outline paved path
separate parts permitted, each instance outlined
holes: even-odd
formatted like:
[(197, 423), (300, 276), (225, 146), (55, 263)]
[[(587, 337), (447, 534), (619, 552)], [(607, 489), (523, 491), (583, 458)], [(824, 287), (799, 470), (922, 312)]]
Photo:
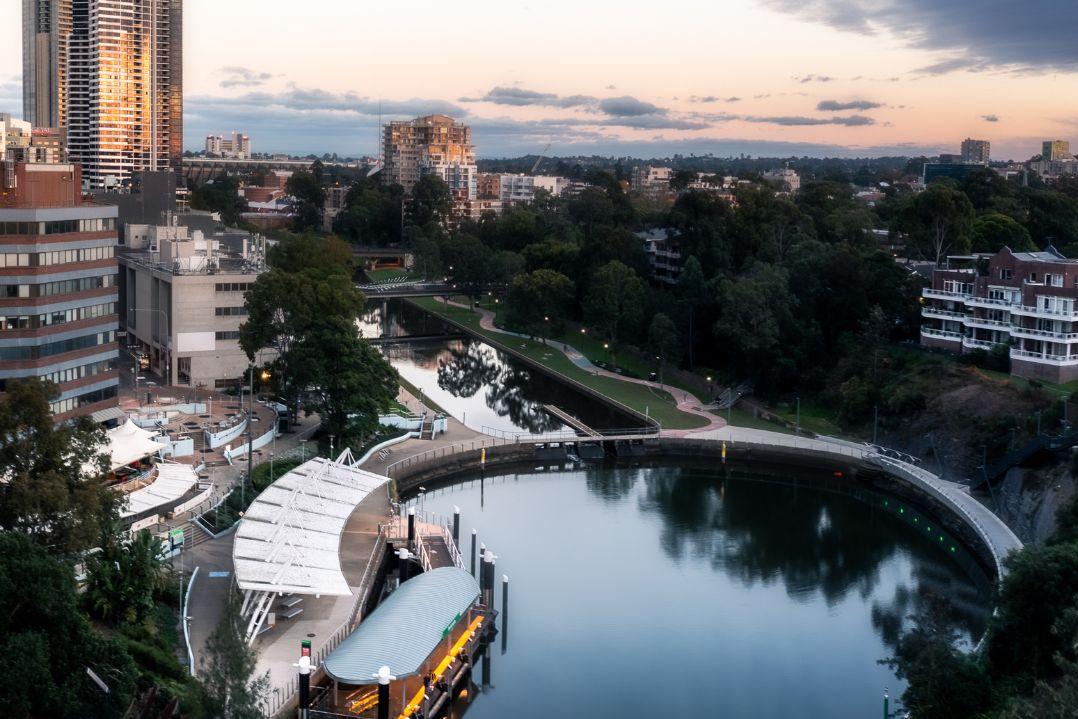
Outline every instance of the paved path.
[[(707, 425), (689, 430), (663, 430), (665, 436), (684, 436), (690, 433), (718, 429), (726, 426), (726, 421), (706, 409), (697, 397), (688, 391), (675, 387), (648, 380), (623, 376), (595, 365), (581, 352), (567, 343), (551, 340), (548, 345), (563, 352), (566, 357), (580, 368), (594, 375), (607, 377), (648, 387), (657, 392), (666, 392), (673, 398), (679, 411), (701, 417), (708, 421)], [(480, 314), (480, 327), (487, 331), (530, 340), (534, 338), (522, 334), (500, 329), (494, 325), (495, 312), (481, 308), (474, 308), (450, 300), (449, 305), (475, 311)]]

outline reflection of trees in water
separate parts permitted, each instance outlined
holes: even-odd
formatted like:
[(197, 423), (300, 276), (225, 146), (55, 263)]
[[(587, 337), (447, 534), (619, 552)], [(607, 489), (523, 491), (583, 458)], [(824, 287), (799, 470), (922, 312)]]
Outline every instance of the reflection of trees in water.
[(872, 622), (886, 645), (894, 651), (903, 632), (911, 629), (913, 617), (942, 609), (946, 610), (944, 616), (936, 618), (944, 621), (972, 646), (983, 635), (990, 612), (988, 600), (974, 584), (955, 574), (947, 563), (926, 557), (915, 559), (913, 569), (916, 585), (912, 590), (904, 584), (898, 585), (890, 602), (873, 601)]
[[(632, 495), (638, 478), (645, 477), (638, 503), (641, 510), (661, 517), (660, 543), (666, 554), (676, 561), (703, 561), (747, 584), (780, 580), (791, 598), (808, 600), (817, 591), (831, 606), (843, 600), (851, 591), (868, 600), (879, 579), (879, 568), (900, 549), (892, 522), (871, 520), (872, 507), (847, 496), (776, 483), (745, 480), (724, 481), (720, 473), (667, 467), (621, 469), (588, 473), (587, 485), (594, 494), (605, 499), (622, 500)], [(902, 628), (902, 618), (915, 609), (918, 595), (929, 591), (947, 598), (955, 610), (956, 626), (969, 636), (980, 636), (988, 606), (976, 587), (947, 560), (911, 550), (915, 590), (901, 585), (890, 605), (874, 602), (873, 623), (887, 642)]]
[(418, 335), (444, 334), (450, 331), (449, 325), (432, 315), (411, 305), (403, 304), (401, 300), (375, 300), (369, 300), (358, 320), (364, 337), (372, 338), (383, 337), (402, 337)]
[(508, 417), (513, 424), (533, 433), (556, 430), (561, 427), (561, 423), (546, 413), (540, 404), (530, 399), (532, 380), (531, 374), (526, 370), (512, 367), (500, 359), (496, 351), (479, 343), (451, 343), (445, 352), (437, 353), (439, 387), (458, 397), (471, 398), (483, 388), (485, 404), (499, 416)]

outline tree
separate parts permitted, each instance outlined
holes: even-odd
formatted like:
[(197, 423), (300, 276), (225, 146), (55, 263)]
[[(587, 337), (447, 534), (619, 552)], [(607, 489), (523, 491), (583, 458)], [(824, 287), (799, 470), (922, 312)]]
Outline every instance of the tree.
[(670, 188), (676, 192), (684, 191), (696, 178), (697, 173), (686, 170), (678, 170), (674, 172), (669, 181)]
[(30, 379), (8, 381), (5, 394), (0, 399), (0, 469), (8, 481), (0, 483), (0, 529), (23, 533), (54, 555), (70, 555), (90, 548), (100, 534), (102, 526), (117, 515), (118, 494), (106, 488), (101, 480), (109, 469), (108, 455), (101, 453), (106, 445), (105, 430), (86, 416), (59, 425), (54, 422), (48, 401), (59, 393), (55, 385)]
[(641, 324), (647, 299), (647, 287), (631, 268), (618, 261), (611, 261), (597, 271), (586, 296), (583, 309), (586, 322), (601, 329), (612, 344), (616, 345), (619, 339), (627, 334), (636, 332)]
[(244, 634), (245, 623), (240, 615), (236, 598), (230, 595), (224, 614), (208, 640), (200, 672), (204, 701), (208, 714), (216, 719), (263, 719), (261, 706), (265, 701), (269, 692), (270, 680), (268, 671), (260, 677), (253, 677), (257, 664), (257, 652), (247, 645)]
[(909, 235), (909, 252), (914, 255), (933, 260), (937, 267), (949, 253), (966, 253), (969, 249), (969, 235), (974, 217), (973, 207), (967, 197), (950, 182), (939, 180), (930, 184), (926, 190), (909, 198), (899, 212), (896, 222), (896, 229)]
[(103, 527), (100, 550), (87, 558), (87, 585), (85, 597), (90, 612), (109, 624), (137, 624), (143, 622), (154, 611), (156, 594), (165, 584), (161, 559), (162, 549), (161, 540), (146, 530), (139, 531), (130, 541), (122, 541), (117, 527)]
[(560, 334), (564, 329), (564, 323), (575, 295), (575, 287), (572, 281), (561, 273), (545, 269), (540, 269), (533, 272), (519, 275), (513, 281), (508, 298), (510, 322), (533, 335), (540, 334), (547, 330), (554, 335)]
[(326, 191), (319, 176), (314, 173), (300, 170), (293, 173), (286, 182), (286, 192), (294, 198), (293, 209), (294, 214), (293, 223), (294, 229), (299, 232), (321, 229), (322, 215), (326, 197)]
[[(351, 280), (351, 248), (340, 240), (291, 235), (281, 242), (271, 256), (272, 268), (260, 276), (246, 295), (247, 319), (240, 327), (240, 345), (253, 363), (258, 352), (264, 349), (274, 349), (273, 372), (280, 394), (295, 412), (302, 391), (314, 390), (303, 407), (309, 411), (327, 412), (338, 431), (371, 426), (372, 418), (389, 403), (381, 389), (391, 368), (379, 354), (363, 350), (354, 320), (362, 311), (366, 299)], [(368, 401), (358, 394), (357, 386), (372, 391)]]
[(997, 252), (1005, 246), (1016, 252), (1035, 251), (1037, 248), (1026, 228), (1009, 216), (997, 213), (990, 213), (979, 217), (973, 223), (970, 235), (971, 250), (975, 252)]
[(399, 241), (402, 235), (403, 211), (403, 188), (399, 185), (382, 186), (366, 177), (350, 186), (346, 196), (344, 210), (336, 217), (334, 229), (354, 242), (366, 246), (384, 246)]
[[(72, 567), (49, 556), (46, 550), (26, 536), (3, 531), (0, 535), (0, 650), (10, 659), (0, 700), (0, 715), (17, 719), (33, 717), (98, 718), (125, 716), (139, 673), (131, 658), (117, 640), (107, 639), (94, 631), (77, 609), (78, 601)], [(109, 694), (103, 693), (86, 673), (91, 668), (109, 687)]]
[(248, 207), (246, 200), (239, 195), (239, 181), (233, 177), (220, 177), (196, 187), (191, 191), (189, 203), (193, 209), (220, 213), (222, 221), (228, 225), (236, 225), (239, 221), (241, 213), (246, 211)]
[(688, 362), (690, 369), (694, 366), (695, 320), (698, 312), (708, 300), (708, 291), (702, 268), (695, 256), (689, 256), (684, 262), (677, 289), (681, 304), (685, 308), (687, 315), (688, 335), (686, 343), (688, 352)]
[(410, 201), (407, 205), (407, 217), (411, 223), (420, 227), (425, 227), (431, 224), (443, 224), (449, 219), (452, 208), (452, 199), (449, 187), (438, 175), (428, 174), (418, 180), (413, 187)]
[(666, 314), (658, 313), (653, 317), (648, 330), (648, 348), (658, 356), (660, 384), (663, 384), (663, 369), (667, 362), (677, 363), (680, 355), (681, 348), (680, 339), (675, 324)]

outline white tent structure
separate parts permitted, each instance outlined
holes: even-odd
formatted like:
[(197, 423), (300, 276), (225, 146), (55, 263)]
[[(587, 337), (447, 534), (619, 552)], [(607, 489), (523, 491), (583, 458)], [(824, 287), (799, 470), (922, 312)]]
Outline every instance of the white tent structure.
[(130, 493), (126, 497), (127, 501), (125, 509), (121, 512), (121, 517), (128, 517), (166, 505), (173, 504), (198, 483), (198, 476), (190, 465), (169, 462), (155, 465), (156, 479), (152, 484)]
[(158, 453), (170, 445), (157, 439), (154, 432), (141, 428), (129, 418), (125, 423), (108, 431), (108, 446), (105, 451), (110, 457), (110, 467), (112, 471)]
[(237, 529), (233, 552), (236, 581), (244, 596), (241, 613), (248, 618), (247, 633), (248, 643), (256, 636), (265, 620), (276, 596), (285, 593), (312, 595), (347, 596), (352, 594), (342, 570), (339, 553), (341, 537), (348, 518), (365, 498), (389, 482), (388, 477), (360, 469), (347, 448), (336, 460), (315, 458), (291, 470), (263, 491), (249, 507)]

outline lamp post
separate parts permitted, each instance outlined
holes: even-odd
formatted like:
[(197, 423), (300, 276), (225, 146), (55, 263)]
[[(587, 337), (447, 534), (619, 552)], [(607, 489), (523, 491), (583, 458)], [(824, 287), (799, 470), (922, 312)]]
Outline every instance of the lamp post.
[(248, 408), (247, 429), (248, 441), (247, 454), (248, 458), (247, 467), (247, 474), (241, 485), (241, 505), (245, 506), (245, 487), (246, 483), (251, 481), (253, 468), (253, 391), (254, 365), (253, 362), (249, 364), (249, 385)]

